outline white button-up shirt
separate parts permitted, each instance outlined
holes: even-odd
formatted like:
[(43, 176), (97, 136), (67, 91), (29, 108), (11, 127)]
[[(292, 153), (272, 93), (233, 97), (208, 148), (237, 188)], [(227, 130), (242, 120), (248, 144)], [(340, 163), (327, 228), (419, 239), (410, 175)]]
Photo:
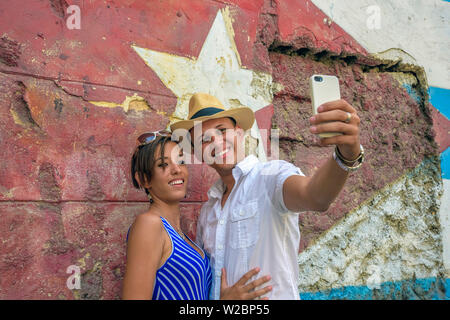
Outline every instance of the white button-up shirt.
[(213, 278), (210, 299), (220, 299), (221, 269), (225, 267), (227, 274), (227, 281), (230, 286), (236, 283), (246, 272), (255, 267), (259, 267), (262, 271), (251, 280), (270, 274), (271, 280), (262, 286), (272, 285), (272, 291), (265, 295), (270, 299), (299, 299), (298, 284), (298, 264), (297, 260), (300, 240), (300, 234), (298, 222), (298, 214), (288, 210), (284, 203), (282, 190), (284, 181), (291, 175), (303, 175), (300, 169), (285, 161), (279, 160), (262, 163), (254, 155), (247, 157), (235, 166), (232, 173), (235, 180), (235, 184), (223, 208), (221, 206), (221, 201), (224, 191), (224, 183), (220, 178), (208, 191), (208, 200), (202, 207), (197, 226), (197, 241), (205, 250), (210, 258), (213, 271)]

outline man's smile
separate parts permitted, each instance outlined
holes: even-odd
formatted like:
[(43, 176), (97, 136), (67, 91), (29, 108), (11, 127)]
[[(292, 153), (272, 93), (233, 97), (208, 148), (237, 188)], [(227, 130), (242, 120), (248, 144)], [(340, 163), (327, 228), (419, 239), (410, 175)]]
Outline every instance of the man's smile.
[(226, 149), (214, 156), (216, 158), (223, 157), (232, 149), (228, 147)]

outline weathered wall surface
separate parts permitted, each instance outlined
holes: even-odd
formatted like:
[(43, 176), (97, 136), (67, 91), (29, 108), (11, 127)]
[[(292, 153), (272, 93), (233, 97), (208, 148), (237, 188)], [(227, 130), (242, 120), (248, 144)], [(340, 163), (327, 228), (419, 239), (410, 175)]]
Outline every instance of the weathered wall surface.
[[(0, 299), (119, 299), (125, 264), (126, 233), (135, 216), (147, 208), (146, 196), (132, 188), (129, 172), (129, 161), (138, 133), (164, 128), (171, 122), (186, 116), (188, 99), (195, 91), (202, 91), (217, 95), (229, 107), (241, 103), (255, 110), (257, 121), (250, 134), (258, 139), (263, 129), (280, 129), (280, 157), (294, 163), (309, 175), (332, 154), (331, 148), (319, 148), (308, 130), (310, 107), (307, 78), (315, 73), (336, 74), (340, 79), (342, 96), (356, 108), (361, 118), (361, 140), (367, 151), (367, 161), (359, 171), (353, 174), (337, 201), (325, 213), (305, 212), (298, 217), (302, 235), (299, 258), (300, 296), (304, 299), (449, 299), (449, 275), (446, 265), (449, 200), (445, 157), (450, 139), (448, 117), (444, 111), (446, 102), (436, 83), (429, 87), (429, 68), (414, 60), (399, 60), (396, 56), (377, 55), (368, 32), (355, 32), (339, 19), (337, 1), (251, 0), (199, 1), (51, 1), (27, 1), (14, 7), (5, 2), (0, 3), (0, 251)], [(182, 228), (193, 237), (198, 213), (209, 187), (218, 176), (204, 165), (190, 165), (189, 195), (182, 205)], [(69, 266), (78, 266), (81, 272), (81, 289), (69, 289), (67, 283)], [(71, 4), (80, 7), (81, 29), (69, 29), (66, 22), (74, 16), (67, 10)], [(266, 153), (261, 143), (257, 155), (265, 161)], [(344, 8), (362, 21), (361, 13)]]
[[(450, 62), (447, 54), (449, 41), (448, 32), (448, 21), (450, 17), (450, 3), (442, 0), (402, 2), (393, 0), (383, 1), (354, 1), (312, 0), (333, 22), (338, 24), (353, 37), (369, 52), (377, 58), (391, 60), (392, 65), (398, 66), (391, 75), (401, 83), (414, 100), (423, 105), (428, 94), (429, 108), (433, 122), (434, 138), (438, 147), (441, 171), (441, 178), (436, 180), (436, 175), (432, 174), (440, 191), (436, 193), (436, 204), (428, 208), (424, 207), (422, 211), (434, 214), (441, 229), (442, 243), (442, 250), (436, 246), (434, 252), (439, 256), (442, 252), (443, 272), (440, 279), (430, 268), (428, 274), (421, 271), (413, 273), (407, 271), (409, 264), (420, 270), (425, 265), (432, 265), (431, 260), (419, 267), (419, 263), (411, 261), (402, 265), (402, 273), (392, 274), (393, 268), (385, 254), (380, 252), (378, 258), (383, 255), (385, 262), (371, 264), (374, 270), (384, 270), (378, 274), (369, 272), (367, 276), (385, 283), (373, 290), (359, 281), (341, 284), (342, 288), (328, 290), (323, 286), (326, 291), (308, 297), (322, 298), (326, 297), (375, 298), (437, 298), (445, 296), (445, 287), (447, 287), (447, 299), (450, 273), (450, 198), (448, 178), (450, 136), (449, 132), (450, 124), (449, 120), (450, 112), (449, 96), (450, 82), (449, 74)], [(420, 200), (424, 205), (428, 201), (410, 192), (404, 194), (405, 203), (412, 204)], [(430, 184), (418, 184), (423, 194), (427, 194)], [(412, 207), (407, 206), (403, 211), (415, 215)], [(385, 106), (393, 106), (397, 110), (398, 103), (386, 102)], [(407, 174), (408, 178), (417, 181), (420, 176)], [(423, 161), (413, 172), (426, 167)], [(404, 238), (402, 244), (407, 247), (410, 241)], [(396, 195), (388, 201), (396, 204)], [(398, 175), (400, 166), (393, 164)], [(417, 153), (407, 146), (413, 156)], [(415, 66), (422, 67), (423, 71), (417, 70)], [(426, 250), (425, 257), (433, 250)], [(414, 240), (414, 246), (421, 246)], [(393, 129), (394, 137), (398, 130)], [(405, 78), (405, 71), (410, 71)], [(312, 245), (311, 252), (316, 249)]]

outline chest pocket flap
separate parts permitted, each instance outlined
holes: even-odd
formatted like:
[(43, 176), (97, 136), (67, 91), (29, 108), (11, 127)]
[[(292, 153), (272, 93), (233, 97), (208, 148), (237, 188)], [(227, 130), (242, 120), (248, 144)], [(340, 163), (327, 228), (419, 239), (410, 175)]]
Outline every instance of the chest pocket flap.
[(230, 220), (232, 221), (230, 222), (236, 222), (241, 220), (250, 219), (256, 216), (258, 208), (257, 204), (257, 200), (250, 202), (243, 205), (241, 205), (235, 210), (233, 210)]
[(257, 201), (252, 201), (234, 209), (230, 218), (231, 223), (230, 224), (231, 246), (234, 248), (243, 248), (248, 247), (254, 245), (259, 237), (259, 232), (260, 216), (258, 210), (258, 206)]

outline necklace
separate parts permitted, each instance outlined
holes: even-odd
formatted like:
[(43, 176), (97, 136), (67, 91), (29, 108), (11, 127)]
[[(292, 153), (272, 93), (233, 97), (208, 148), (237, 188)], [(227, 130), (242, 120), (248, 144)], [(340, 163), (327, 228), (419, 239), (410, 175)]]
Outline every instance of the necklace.
[(185, 237), (183, 232), (182, 232), (181, 228), (175, 226), (175, 224), (172, 225), (170, 222), (168, 222), (172, 227), (180, 236), (181, 238), (185, 240)]
[(182, 239), (186, 239), (185, 238), (184, 234), (180, 228), (177, 228), (175, 229)]

